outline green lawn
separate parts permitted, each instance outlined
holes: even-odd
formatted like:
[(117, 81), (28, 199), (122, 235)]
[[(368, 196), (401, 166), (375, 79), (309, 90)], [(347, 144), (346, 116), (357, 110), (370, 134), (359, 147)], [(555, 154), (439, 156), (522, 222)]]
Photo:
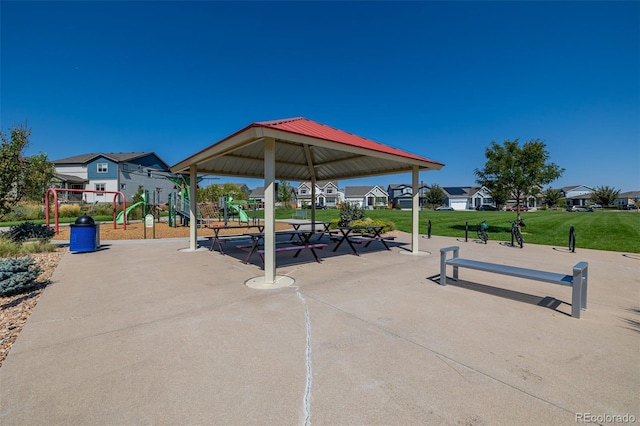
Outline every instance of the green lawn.
[[(593, 212), (538, 211), (520, 213), (527, 226), (522, 231), (526, 243), (547, 245), (564, 247), (568, 246), (569, 227), (574, 226), (576, 231), (576, 247), (603, 250), (640, 253), (640, 213), (630, 211), (600, 210)], [(435, 211), (429, 210), (420, 212), (420, 234), (427, 234), (427, 223), (430, 219), (432, 226), (432, 235), (465, 238), (465, 223), (469, 224), (469, 238), (475, 238), (477, 225), (483, 220), (487, 220), (489, 239), (496, 241), (510, 241), (510, 221), (515, 220), (516, 212), (490, 211)], [(367, 217), (393, 222), (396, 229), (411, 233), (411, 212), (395, 210), (373, 210), (365, 212)], [(316, 211), (316, 218), (320, 221), (328, 221), (339, 218), (339, 211), (334, 209)], [(279, 219), (291, 218), (292, 210), (278, 210), (275, 215)]]
[[(564, 247), (568, 246), (569, 228), (574, 225), (576, 232), (576, 247), (581, 248), (626, 252), (640, 253), (640, 213), (634, 211), (600, 210), (592, 212), (543, 211), (523, 212), (522, 217), (526, 224), (523, 232), (525, 243), (538, 244)], [(495, 241), (510, 241), (510, 221), (515, 220), (516, 212), (490, 211), (436, 211), (429, 210), (420, 212), (420, 234), (427, 234), (427, 221), (431, 221), (433, 235), (465, 238), (465, 223), (469, 224), (469, 239), (475, 238), (477, 225), (483, 220), (487, 220), (489, 239)], [(373, 219), (378, 219), (394, 223), (396, 229), (406, 232), (411, 232), (411, 211), (385, 210), (366, 211), (366, 216)], [(329, 221), (339, 218), (339, 211), (335, 209), (317, 210), (316, 215), (317, 221)], [(277, 209), (276, 219), (290, 219), (294, 210)], [(110, 221), (113, 217), (94, 217), (99, 221)], [(74, 222), (76, 218), (64, 218), (60, 222)], [(0, 223), (0, 227), (15, 225), (20, 222), (14, 223)], [(42, 223), (45, 221), (33, 221)]]

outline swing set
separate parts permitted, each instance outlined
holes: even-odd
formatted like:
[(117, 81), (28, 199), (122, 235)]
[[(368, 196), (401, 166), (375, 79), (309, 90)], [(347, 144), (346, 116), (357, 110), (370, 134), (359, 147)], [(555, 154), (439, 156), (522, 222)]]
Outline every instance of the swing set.
[[(117, 218), (116, 208), (118, 196), (121, 196), (122, 211), (126, 211), (126, 199), (123, 193), (119, 191), (84, 190), (80, 189), (50, 188), (46, 191), (45, 200), (45, 210), (46, 226), (50, 227), (50, 210), (49, 195), (53, 193), (53, 203), (55, 230), (55, 234), (58, 235), (59, 233), (58, 209), (59, 205), (58, 200), (58, 193), (62, 192), (80, 193), (112, 194), (114, 194), (113, 203), (113, 221), (114, 229), (117, 229), (116, 216)], [(126, 220), (123, 224), (123, 229), (126, 230)]]

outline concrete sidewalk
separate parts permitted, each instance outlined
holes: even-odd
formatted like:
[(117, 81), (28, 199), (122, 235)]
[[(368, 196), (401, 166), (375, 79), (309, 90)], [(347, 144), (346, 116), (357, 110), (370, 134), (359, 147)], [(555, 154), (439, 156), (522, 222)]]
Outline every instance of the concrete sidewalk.
[[(603, 416), (630, 415), (640, 422), (640, 255), (578, 249), (573, 255), (564, 248), (528, 245), (518, 250), (491, 240), (487, 245), (441, 237), (420, 238), (421, 250), (432, 254), (419, 256), (405, 253), (411, 236), (400, 232), (391, 252), (373, 244), (358, 257), (342, 246), (339, 254), (320, 249), (321, 265), (303, 251), (298, 261), (289, 253), (278, 253), (278, 274), (295, 278), (294, 287), (256, 291), (243, 283), (263, 273), (258, 259), (247, 266), (240, 261), (246, 253), (229, 247), (227, 257), (210, 251), (182, 252), (189, 245), (187, 239), (109, 243), (96, 253), (66, 254), (0, 371), (0, 425), (180, 424), (221, 425), (468, 424), (483, 425), (576, 424), (576, 415), (608, 424)], [(458, 244), (464, 257), (571, 274), (574, 263), (589, 261), (588, 309), (579, 320), (570, 317), (571, 288), (462, 269), (460, 283), (439, 287), (439, 248)]]

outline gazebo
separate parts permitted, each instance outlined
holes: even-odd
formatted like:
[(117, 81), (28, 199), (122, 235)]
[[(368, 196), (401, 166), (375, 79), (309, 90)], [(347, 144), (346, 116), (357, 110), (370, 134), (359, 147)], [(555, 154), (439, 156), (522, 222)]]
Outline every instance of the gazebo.
[[(256, 178), (264, 178), (265, 199), (264, 226), (264, 282), (265, 286), (274, 285), (277, 280), (275, 263), (275, 180), (302, 181), (311, 181), (312, 195), (311, 199), (315, 199), (315, 184), (317, 180), (336, 180), (408, 172), (412, 173), (413, 198), (412, 203), (412, 236), (411, 253), (418, 254), (419, 172), (427, 170), (440, 170), (444, 164), (404, 151), (301, 117), (253, 123), (210, 146), (173, 165), (170, 169), (172, 173), (190, 174), (191, 182), (195, 182), (198, 174)], [(190, 250), (197, 250), (196, 186), (190, 185)], [(315, 223), (315, 207), (312, 203), (311, 221)]]

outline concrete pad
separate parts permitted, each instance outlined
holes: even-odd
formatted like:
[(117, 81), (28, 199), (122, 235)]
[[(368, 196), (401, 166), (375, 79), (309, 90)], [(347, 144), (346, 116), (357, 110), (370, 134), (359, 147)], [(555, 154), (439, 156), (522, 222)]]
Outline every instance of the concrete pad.
[[(420, 250), (432, 255), (406, 256), (410, 235), (399, 232), (390, 252), (373, 244), (355, 256), (347, 246), (333, 253), (330, 246), (317, 252), (324, 259), (319, 264), (310, 256), (295, 258), (289, 253), (278, 253), (278, 274), (296, 281), (293, 285), (268, 291), (249, 288), (245, 283), (264, 274), (258, 258), (242, 264), (246, 253), (229, 246), (227, 257), (210, 251), (183, 252), (188, 240), (110, 243), (98, 252), (66, 255), (0, 370), (0, 425), (47, 424), (479, 424), (575, 424), (577, 414), (634, 416), (640, 420), (640, 255), (577, 249), (576, 254), (555, 247), (527, 245), (521, 250), (490, 241), (487, 245), (441, 237), (420, 238)], [(461, 257), (566, 273), (579, 261), (589, 261), (588, 308), (579, 320), (570, 317), (571, 288), (462, 269), (459, 282), (439, 287), (439, 248), (459, 244)]]

